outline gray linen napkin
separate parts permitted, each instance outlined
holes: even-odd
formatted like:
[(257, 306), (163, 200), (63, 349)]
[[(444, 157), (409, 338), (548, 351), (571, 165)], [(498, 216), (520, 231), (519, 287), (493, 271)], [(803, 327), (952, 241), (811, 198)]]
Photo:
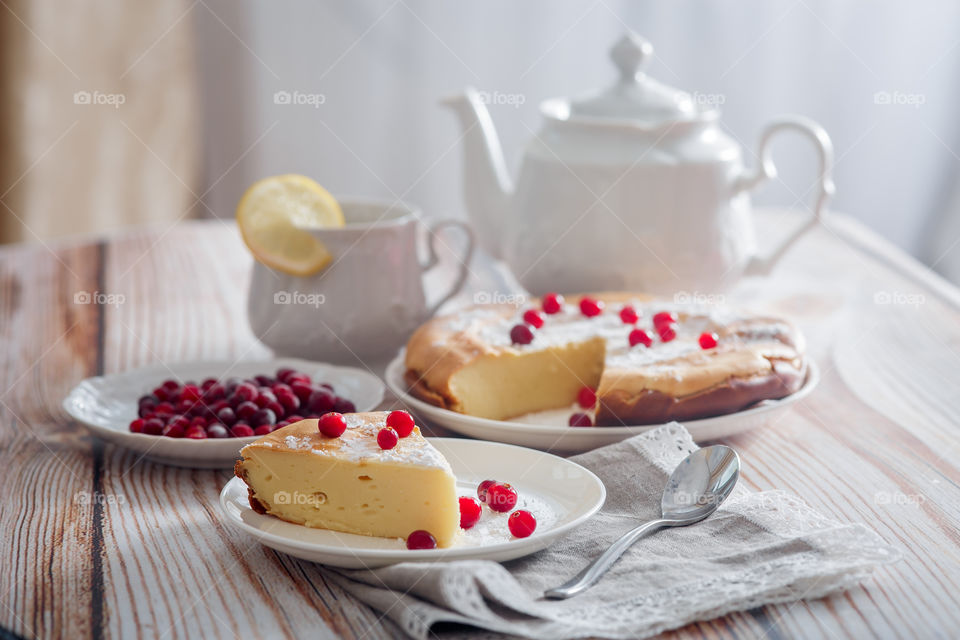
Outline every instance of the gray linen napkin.
[[(767, 604), (816, 598), (854, 586), (880, 564), (895, 560), (900, 554), (861, 524), (843, 524), (818, 514), (793, 495), (778, 491), (756, 493), (739, 487), (717, 513), (698, 525), (661, 531), (639, 541), (591, 590), (565, 601), (542, 600), (542, 592), (567, 580), (623, 533), (645, 520), (659, 517), (660, 493), (671, 470), (696, 446), (682, 425), (672, 423), (631, 439), (570, 458), (600, 476), (608, 491), (606, 504), (594, 518), (551, 547), (529, 557), (501, 564), (488, 561), (468, 561), (402, 564), (371, 571), (329, 571), (330, 578), (365, 603), (388, 616), (414, 639), (451, 631), (451, 626), (430, 630), (438, 622), (471, 624), (470, 637), (487, 637), (491, 632), (553, 640), (597, 636), (607, 638), (642, 638), (689, 623)], [(467, 630), (460, 626), (452, 631), (462, 636)]]

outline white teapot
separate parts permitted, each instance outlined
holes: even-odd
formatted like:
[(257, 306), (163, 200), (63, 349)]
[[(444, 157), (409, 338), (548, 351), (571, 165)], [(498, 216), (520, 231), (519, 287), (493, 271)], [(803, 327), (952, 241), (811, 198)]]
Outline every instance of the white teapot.
[[(820, 126), (804, 117), (786, 116), (767, 124), (760, 136), (757, 168), (744, 168), (741, 147), (719, 127), (717, 109), (700, 107), (692, 96), (649, 79), (641, 70), (654, 51), (647, 41), (628, 33), (610, 51), (621, 77), (611, 88), (576, 99), (558, 98), (544, 101), (540, 107), (544, 120), (541, 130), (527, 144), (515, 186), (511, 184), (498, 139), (482, 95), (472, 88), (444, 101), (459, 116), (465, 138), (464, 192), (471, 221), (485, 249), (508, 264), (522, 285), (535, 295), (551, 291), (632, 290), (664, 294), (681, 290), (712, 291), (726, 288), (745, 273), (766, 273), (797, 239), (818, 221), (834, 189), (831, 174), (833, 153), (830, 138)], [(769, 153), (770, 138), (784, 129), (808, 135), (819, 153), (820, 173), (812, 218), (762, 258), (755, 251), (749, 190), (777, 173)]]

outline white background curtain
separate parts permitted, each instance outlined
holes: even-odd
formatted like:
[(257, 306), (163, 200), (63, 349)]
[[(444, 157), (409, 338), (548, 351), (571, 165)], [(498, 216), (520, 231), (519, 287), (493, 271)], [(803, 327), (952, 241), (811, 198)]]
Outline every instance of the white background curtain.
[[(835, 142), (837, 195), (833, 208), (852, 214), (935, 268), (960, 281), (960, 195), (954, 192), (960, 164), (960, 120), (956, 115), (960, 86), (960, 4), (944, 0), (914, 3), (789, 0), (632, 2), (605, 0), (575, 2), (495, 0), (471, 3), (418, 0), (356, 0), (318, 3), (209, 0), (195, 8), (204, 103), (207, 203), (218, 215), (229, 216), (243, 187), (260, 176), (284, 172), (308, 173), (337, 194), (402, 196), (434, 216), (462, 215), (459, 128), (436, 101), (467, 84), (491, 91), (524, 96), (524, 104), (491, 106), (508, 161), (515, 167), (525, 140), (539, 127), (538, 101), (551, 96), (576, 94), (611, 82), (615, 76), (607, 49), (628, 27), (653, 42), (657, 54), (648, 72), (661, 81), (691, 91), (723, 95), (723, 126), (752, 150), (761, 125), (778, 114), (795, 111), (825, 125)], [(759, 204), (791, 205), (813, 182), (814, 156), (804, 140), (777, 141), (774, 152), (782, 177), (757, 194)], [(276, 91), (323, 95), (323, 105), (284, 105), (273, 102)], [(894, 104), (876, 104), (877, 91), (892, 94)]]

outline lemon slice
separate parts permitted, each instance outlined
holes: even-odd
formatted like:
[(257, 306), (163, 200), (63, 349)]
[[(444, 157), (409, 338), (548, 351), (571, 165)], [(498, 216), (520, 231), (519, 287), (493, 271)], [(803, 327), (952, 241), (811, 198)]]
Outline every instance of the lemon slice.
[(269, 267), (291, 275), (306, 276), (319, 272), (331, 262), (332, 256), (324, 244), (308, 231), (312, 228), (335, 228), (344, 226), (344, 218), (339, 205), (333, 196), (316, 182), (306, 177), (292, 174), (265, 178), (251, 185), (241, 198), (236, 211), (236, 218), (244, 241), (256, 259)]

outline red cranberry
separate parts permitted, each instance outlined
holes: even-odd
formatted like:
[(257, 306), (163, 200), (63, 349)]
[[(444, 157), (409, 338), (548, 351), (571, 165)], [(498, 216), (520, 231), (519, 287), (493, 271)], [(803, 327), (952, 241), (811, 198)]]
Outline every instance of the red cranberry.
[(312, 386), (306, 382), (301, 382), (291, 382), (290, 387), (295, 395), (300, 401), (302, 403), (307, 403), (313, 391)]
[(471, 529), (479, 520), (482, 513), (482, 505), (477, 499), (469, 496), (464, 496), (459, 498), (460, 523), (460, 527), (464, 529)]
[(216, 439), (226, 438), (229, 437), (229, 433), (224, 425), (218, 423), (214, 423), (206, 428), (206, 433), (209, 438)]
[(399, 436), (395, 430), (389, 427), (385, 427), (378, 432), (377, 441), (381, 449), (386, 450), (394, 448), (397, 444), (399, 440)]
[(657, 313), (653, 316), (653, 325), (659, 334), (662, 326), (672, 324), (678, 322), (677, 314), (673, 312), (662, 311)]
[(388, 414), (385, 424), (395, 430), (400, 437), (405, 437), (409, 436), (415, 426), (415, 422), (413, 418), (408, 412), (401, 410), (396, 410)]
[(340, 413), (352, 413), (356, 412), (355, 404), (351, 401), (345, 398), (341, 397), (337, 397), (334, 404), (333, 410)]
[(202, 394), (200, 388), (194, 385), (185, 385), (182, 389), (180, 395), (181, 401), (195, 401), (199, 400)]
[(230, 429), (230, 433), (233, 437), (240, 438), (250, 437), (254, 435), (254, 429), (247, 424), (243, 423), (237, 423)]
[(195, 417), (189, 422), (190, 426), (198, 426), (204, 428), (208, 425), (207, 420), (203, 417), (197, 416), (199, 417)]
[(238, 418), (242, 420), (246, 420), (259, 411), (259, 407), (254, 402), (246, 401), (238, 405), (235, 411)]
[(147, 419), (154, 417), (155, 413), (154, 407), (145, 405), (138, 408), (138, 415), (140, 418)]
[(334, 412), (322, 415), (319, 419), (318, 428), (321, 433), (329, 437), (338, 437), (342, 435), (346, 429), (346, 422), (342, 414)]
[(204, 390), (203, 397), (207, 402), (217, 401), (225, 398), (226, 394), (225, 388), (221, 384), (217, 383)]
[(177, 404), (175, 408), (176, 413), (185, 414), (193, 410), (196, 404), (196, 402), (192, 400), (185, 399), (181, 399)]
[(512, 510), (516, 505), (518, 498), (517, 492), (508, 483), (496, 483), (488, 488), (486, 502), (491, 509), (500, 512), (507, 512)]
[(588, 414), (578, 412), (571, 415), (568, 421), (569, 426), (576, 427), (588, 427), (593, 426), (592, 420)]
[(163, 428), (162, 435), (173, 438), (182, 438), (189, 429), (189, 424), (188, 422), (186, 428), (183, 423), (176, 422), (172, 422)]
[(498, 483), (496, 480), (488, 479), (483, 481), (478, 485), (477, 489), (477, 493), (479, 500), (483, 503), (487, 503), (489, 488)]
[(329, 391), (325, 389), (319, 389), (312, 392), (308, 401), (308, 407), (311, 412), (321, 414), (332, 410), (336, 401), (336, 397)]
[(229, 402), (224, 399), (217, 401), (210, 405), (210, 409), (212, 413), (216, 413), (225, 408), (232, 408)]
[(637, 312), (633, 307), (629, 305), (625, 305), (620, 311), (619, 315), (623, 323), (628, 324), (635, 324), (639, 320), (639, 316)]
[(529, 536), (536, 530), (536, 519), (528, 510), (518, 510), (510, 514), (508, 521), (508, 526), (511, 533), (518, 538), (524, 538)]
[(180, 388), (180, 384), (176, 380), (168, 379), (161, 384), (161, 387), (165, 389), (169, 392), (175, 391)]
[(582, 314), (588, 317), (594, 317), (600, 315), (604, 308), (604, 302), (588, 297), (583, 297), (580, 301), (579, 305)]
[(530, 344), (534, 338), (534, 335), (531, 329), (525, 324), (516, 324), (510, 331), (510, 337), (513, 344), (522, 345)]
[(257, 387), (248, 382), (243, 382), (236, 387), (233, 393), (236, 396), (243, 402), (251, 402), (255, 400), (259, 394)]
[(276, 378), (282, 382), (286, 382), (289, 376), (297, 374), (297, 370), (290, 368), (279, 368), (276, 372)]
[(408, 535), (406, 542), (406, 545), (409, 550), (418, 550), (433, 549), (437, 547), (437, 542), (433, 535), (424, 530), (417, 530)]
[(137, 418), (130, 422), (129, 427), (130, 432), (135, 433), (142, 433), (145, 421), (145, 420), (141, 418)]
[(262, 374), (254, 377), (254, 380), (258, 386), (263, 387), (265, 386), (268, 387), (277, 382), (272, 378)]
[(584, 386), (578, 393), (577, 397), (577, 401), (580, 407), (587, 409), (592, 409), (596, 404), (596, 392), (588, 386)]
[(185, 437), (189, 439), (199, 440), (200, 439), (206, 439), (207, 435), (206, 431), (202, 428), (195, 427), (191, 427), (185, 432)]
[(259, 426), (254, 429), (254, 435), (259, 436), (263, 436), (268, 434), (272, 432), (273, 428), (273, 424), (264, 424)]
[(671, 341), (676, 338), (676, 335), (675, 324), (668, 324), (661, 327), (659, 331), (659, 335), (662, 342), (666, 343)]
[(301, 405), (300, 399), (295, 395), (293, 391), (276, 392), (277, 400), (284, 408), (286, 413), (291, 413), (299, 409)]
[(159, 418), (151, 418), (146, 420), (145, 420), (142, 433), (149, 435), (161, 435), (165, 424)]
[(274, 424), (277, 420), (276, 414), (271, 409), (263, 408), (255, 412), (249, 419), (249, 424), (255, 428), (261, 426)]
[(152, 407), (156, 405), (157, 399), (152, 395), (141, 396), (138, 400), (138, 407), (146, 406), (150, 406)]
[(711, 349), (716, 347), (718, 343), (718, 334), (711, 332), (703, 332), (699, 337), (699, 343), (702, 349)]
[(312, 385), (312, 380), (309, 376), (301, 372), (297, 372), (288, 376), (285, 381), (288, 385), (292, 385), (296, 382), (303, 383), (307, 385)]
[(524, 312), (523, 317), (524, 322), (538, 329), (544, 325), (544, 319), (540, 312), (533, 309), (531, 309)]
[(543, 297), (542, 306), (545, 313), (550, 314), (556, 314), (562, 310), (564, 299), (562, 295), (555, 293), (548, 293)]
[(203, 380), (200, 386), (203, 391), (207, 391), (211, 387), (218, 382), (215, 378), (207, 378)]
[(266, 387), (263, 387), (258, 390), (258, 395), (254, 402), (261, 408), (265, 407), (272, 402), (277, 402), (277, 398), (270, 388)]
[(175, 409), (173, 405), (168, 402), (161, 402), (156, 406), (155, 411), (158, 414), (162, 416), (169, 416), (173, 414)]
[(217, 412), (217, 418), (223, 425), (230, 426), (236, 423), (238, 418), (232, 408), (226, 407)]
[(287, 412), (285, 408), (278, 402), (274, 401), (267, 404), (262, 408), (270, 411), (274, 413), (277, 419), (284, 417)]
[(638, 344), (642, 344), (647, 347), (652, 346), (652, 339), (646, 331), (642, 329), (633, 329), (628, 336), (629, 343), (631, 347), (635, 346)]

